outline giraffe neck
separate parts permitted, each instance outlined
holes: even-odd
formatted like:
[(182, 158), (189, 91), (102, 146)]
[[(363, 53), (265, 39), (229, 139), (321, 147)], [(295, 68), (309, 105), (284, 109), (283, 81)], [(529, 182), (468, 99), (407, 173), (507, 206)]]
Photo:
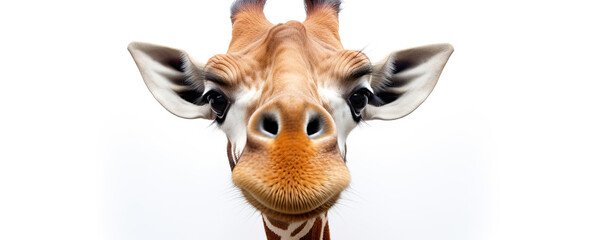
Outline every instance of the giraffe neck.
[(262, 215), (264, 226), (268, 240), (330, 240), (329, 230), (326, 212), (320, 214), (314, 218), (311, 219), (293, 222), (287, 222), (273, 219), (263, 214)]

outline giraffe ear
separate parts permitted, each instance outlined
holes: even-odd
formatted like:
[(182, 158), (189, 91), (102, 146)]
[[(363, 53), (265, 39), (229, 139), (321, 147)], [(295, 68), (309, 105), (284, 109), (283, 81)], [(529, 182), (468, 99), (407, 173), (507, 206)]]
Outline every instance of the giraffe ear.
[(374, 99), (371, 100), (365, 109), (363, 115), (363, 119), (368, 120), (374, 119), (391, 120), (400, 118), (409, 114), (417, 108), (428, 96), (434, 88), (443, 69), (448, 59), (453, 51), (453, 47), (449, 44), (435, 44), (394, 52), (381, 63), (375, 66), (371, 84), (374, 91)]
[(207, 119), (211, 117), (211, 110), (208, 104), (201, 104), (200, 100), (203, 93), (204, 87), (202, 79), (203, 73), (201, 66), (194, 63), (184, 51), (179, 50), (147, 43), (133, 42), (129, 44), (128, 49), (135, 61), (146, 85), (154, 97), (162, 106), (175, 115), (184, 118), (205, 118)]

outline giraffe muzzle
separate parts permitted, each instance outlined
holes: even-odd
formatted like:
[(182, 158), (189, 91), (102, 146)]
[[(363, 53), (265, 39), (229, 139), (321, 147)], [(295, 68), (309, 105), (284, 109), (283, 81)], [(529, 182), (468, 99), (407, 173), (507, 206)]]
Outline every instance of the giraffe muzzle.
[(239, 187), (248, 201), (255, 207), (262, 212), (277, 218), (294, 219), (311, 217), (327, 210), (334, 205), (340, 194), (349, 185), (350, 179), (349, 172), (339, 150), (334, 122), (326, 110), (318, 105), (292, 97), (286, 97), (267, 105), (252, 115), (248, 130), (247, 144), (233, 170), (232, 176), (234, 184)]

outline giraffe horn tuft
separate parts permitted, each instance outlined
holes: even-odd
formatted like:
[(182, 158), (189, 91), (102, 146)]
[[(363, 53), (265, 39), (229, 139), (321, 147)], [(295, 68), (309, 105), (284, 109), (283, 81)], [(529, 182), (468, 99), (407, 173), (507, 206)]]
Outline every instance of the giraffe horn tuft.
[(342, 48), (339, 35), (339, 22), (338, 18), (341, 4), (341, 0), (305, 0), (306, 16), (304, 23), (310, 34), (323, 41), (330, 43), (338, 48)]
[(235, 0), (231, 6), (231, 19), (234, 24), (235, 18), (235, 17), (239, 12), (253, 9), (254, 10), (258, 10), (263, 11), (266, 1), (267, 0)]
[(233, 26), (231, 43), (229, 47), (229, 52), (239, 50), (245, 46), (250, 41), (256, 38), (263, 33), (272, 25), (266, 18), (263, 12), (266, 0), (235, 0), (231, 7), (231, 21)]
[(336, 14), (338, 14), (340, 10), (340, 6), (342, 2), (341, 0), (304, 0), (307, 14), (310, 14), (317, 9), (322, 8), (329, 8), (333, 10), (335, 10)]

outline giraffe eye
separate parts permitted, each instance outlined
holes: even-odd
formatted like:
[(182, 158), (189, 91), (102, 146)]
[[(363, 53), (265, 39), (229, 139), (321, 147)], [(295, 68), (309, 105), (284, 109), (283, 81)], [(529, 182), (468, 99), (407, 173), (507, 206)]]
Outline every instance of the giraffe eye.
[(366, 88), (362, 88), (355, 91), (350, 95), (348, 99), (348, 103), (350, 107), (353, 114), (355, 120), (358, 119), (359, 121), (360, 114), (361, 112), (366, 106), (372, 93), (367, 89)]
[(217, 120), (223, 120), (225, 116), (229, 106), (229, 102), (228, 100), (222, 93), (215, 91), (212, 90), (207, 93), (206, 94), (203, 98), (205, 102), (209, 103), (211, 108), (215, 113), (217, 117)]

